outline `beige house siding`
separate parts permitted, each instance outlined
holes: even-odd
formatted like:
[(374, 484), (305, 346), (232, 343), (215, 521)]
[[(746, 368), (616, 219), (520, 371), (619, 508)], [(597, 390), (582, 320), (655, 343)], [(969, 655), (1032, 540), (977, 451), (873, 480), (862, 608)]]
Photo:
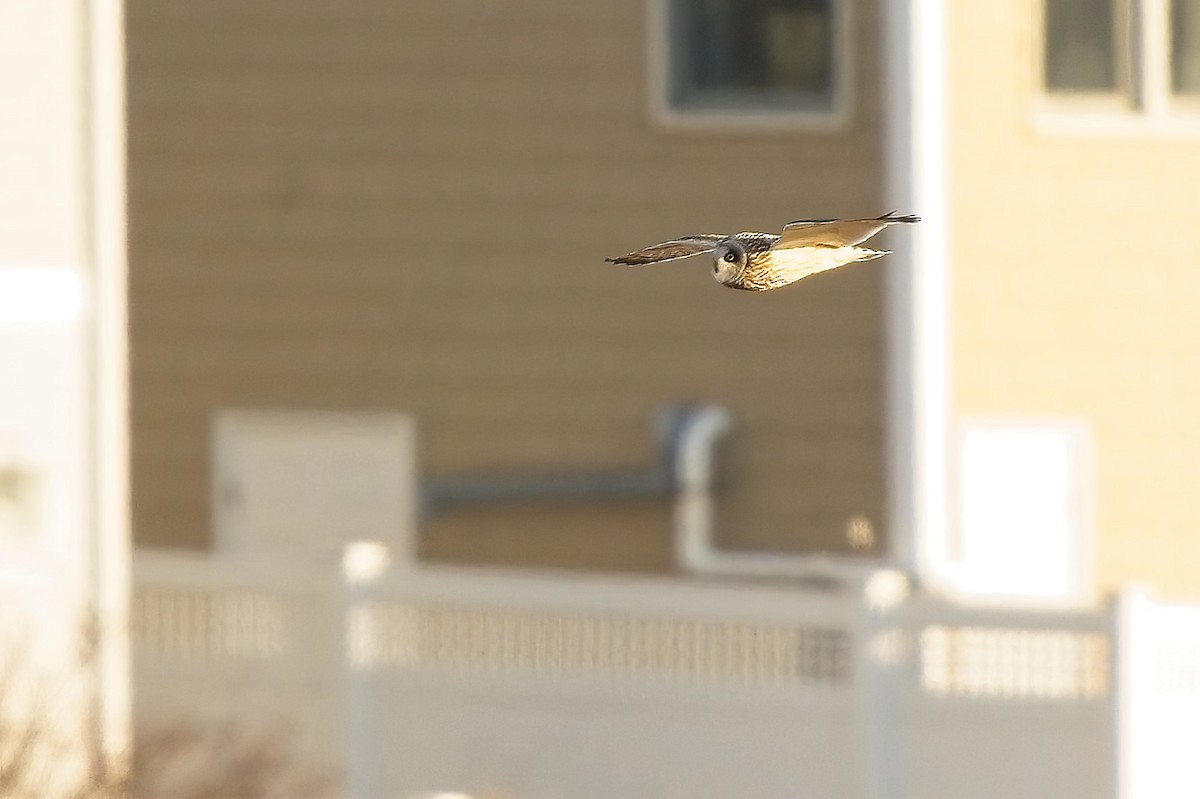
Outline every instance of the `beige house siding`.
[[(641, 466), (654, 456), (649, 428), (654, 410), (677, 399), (724, 402), (739, 419), (720, 534), (730, 546), (845, 551), (845, 523), (859, 513), (879, 522), (882, 505), (882, 263), (866, 264), (759, 296), (719, 288), (701, 262), (630, 271), (602, 264), (603, 257), (689, 231), (777, 228), (794, 217), (881, 213), (877, 9), (866, 0), (853, 4), (855, 111), (847, 131), (663, 130), (648, 118), (646, 5), (630, 0), (602, 3), (351, 0), (130, 0), (128, 6), (134, 515), (137, 542), (203, 548), (209, 535), (209, 428), (212, 412), (224, 407), (397, 408), (416, 414), (425, 474)], [(478, 510), (441, 517), (426, 529), (422, 552), (430, 558), (589, 568), (668, 569), (668, 508), (657, 506)]]
[(1069, 135), (1046, 132), (1037, 124), (1036, 1), (990, 0), (950, 4), (950, 166), (954, 232), (951, 283), (954, 406), (957, 413), (1081, 417), (1091, 426), (1095, 456), (1096, 569), (1103, 588), (1129, 580), (1149, 581), (1167, 595), (1200, 596), (1200, 382), (1200, 347), (1197, 188), (1200, 184), (1200, 137), (1142, 133)]

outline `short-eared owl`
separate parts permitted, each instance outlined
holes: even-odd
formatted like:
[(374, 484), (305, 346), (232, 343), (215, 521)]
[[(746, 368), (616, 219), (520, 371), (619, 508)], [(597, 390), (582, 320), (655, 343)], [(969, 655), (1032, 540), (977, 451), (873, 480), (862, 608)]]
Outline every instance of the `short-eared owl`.
[(855, 262), (877, 258), (890, 253), (857, 246), (891, 224), (919, 222), (919, 217), (910, 215), (898, 216), (892, 212), (877, 218), (844, 220), (800, 220), (786, 225), (780, 235), (755, 232), (744, 232), (731, 235), (704, 234), (687, 236), (658, 244), (606, 261), (629, 266), (637, 266), (667, 261), (704, 253), (713, 253), (713, 272), (716, 279), (727, 287), (746, 290), (761, 291), (782, 287), (814, 274)]

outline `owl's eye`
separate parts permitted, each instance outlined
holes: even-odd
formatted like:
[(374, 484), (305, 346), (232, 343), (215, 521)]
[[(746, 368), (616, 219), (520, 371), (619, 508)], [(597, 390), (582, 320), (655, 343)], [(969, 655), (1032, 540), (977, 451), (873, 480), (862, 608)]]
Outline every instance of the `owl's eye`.
[(737, 256), (735, 252), (731, 250), (732, 251), (727, 251), (723, 257), (724, 262), (733, 263), (737, 261)]

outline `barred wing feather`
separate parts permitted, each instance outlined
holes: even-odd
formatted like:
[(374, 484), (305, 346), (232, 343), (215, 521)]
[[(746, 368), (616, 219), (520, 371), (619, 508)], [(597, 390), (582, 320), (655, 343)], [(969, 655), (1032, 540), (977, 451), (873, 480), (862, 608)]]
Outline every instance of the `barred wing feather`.
[(717, 243), (726, 236), (717, 234), (697, 234), (657, 244), (614, 258), (605, 258), (607, 262), (630, 266), (635, 266), (662, 262), (682, 258), (713, 251)]

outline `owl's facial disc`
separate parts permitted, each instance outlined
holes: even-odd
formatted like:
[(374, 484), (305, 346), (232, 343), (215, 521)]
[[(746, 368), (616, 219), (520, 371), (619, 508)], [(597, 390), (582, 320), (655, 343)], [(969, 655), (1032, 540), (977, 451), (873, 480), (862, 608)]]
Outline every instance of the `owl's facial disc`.
[(713, 252), (714, 260), (713, 270), (714, 276), (719, 282), (728, 283), (734, 280), (745, 264), (746, 254), (744, 247), (735, 239), (729, 238), (723, 240), (717, 244)]

